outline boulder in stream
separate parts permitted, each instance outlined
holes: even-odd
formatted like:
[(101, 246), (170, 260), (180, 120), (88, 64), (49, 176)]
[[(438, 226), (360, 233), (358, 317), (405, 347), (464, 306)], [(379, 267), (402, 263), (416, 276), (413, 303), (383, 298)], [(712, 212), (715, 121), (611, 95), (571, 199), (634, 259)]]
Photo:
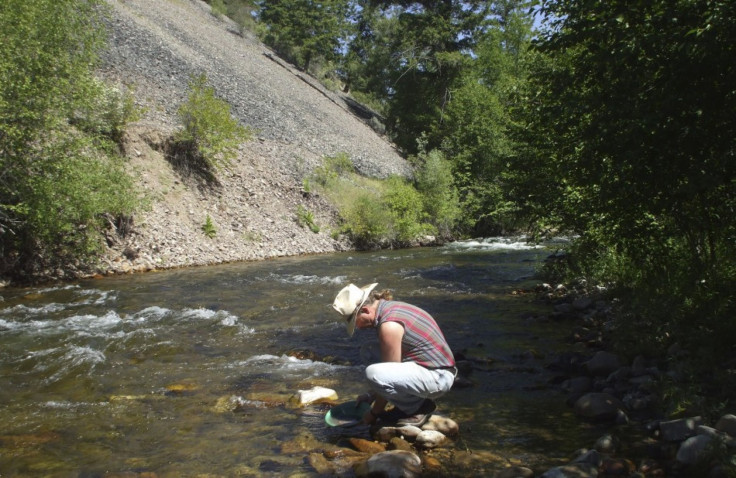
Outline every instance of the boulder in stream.
[(366, 477), (379, 476), (387, 478), (413, 478), (421, 475), (421, 459), (415, 454), (409, 451), (397, 450), (385, 451), (374, 455), (364, 462), (359, 463), (353, 468), (357, 477)]
[(574, 407), (575, 413), (581, 417), (596, 421), (603, 421), (616, 419), (620, 411), (625, 411), (625, 405), (619, 399), (612, 395), (605, 393), (588, 393), (577, 400)]
[(308, 390), (298, 390), (296, 394), (289, 399), (290, 404), (301, 406), (305, 406), (317, 402), (334, 401), (338, 399), (337, 393), (333, 390), (325, 387), (316, 386)]

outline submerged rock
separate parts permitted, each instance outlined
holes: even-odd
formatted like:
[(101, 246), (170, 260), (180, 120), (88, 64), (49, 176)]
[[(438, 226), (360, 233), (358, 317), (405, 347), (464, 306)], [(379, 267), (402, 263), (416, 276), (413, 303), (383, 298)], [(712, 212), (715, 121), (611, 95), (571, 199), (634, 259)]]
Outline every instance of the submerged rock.
[(577, 400), (574, 406), (575, 413), (581, 417), (596, 421), (614, 420), (620, 412), (625, 410), (625, 406), (619, 399), (612, 395), (605, 393), (589, 393)]
[(298, 406), (305, 406), (313, 403), (325, 401), (334, 401), (338, 399), (337, 393), (333, 390), (326, 387), (316, 386), (308, 390), (298, 390), (296, 394), (289, 399), (289, 403)]
[(358, 464), (353, 468), (357, 477), (365, 477), (380, 476), (386, 478), (413, 478), (421, 475), (421, 459), (415, 454), (411, 452), (400, 450), (395, 450), (391, 451), (385, 451), (374, 455), (364, 462)]
[(354, 437), (349, 439), (349, 441), (354, 448), (360, 451), (365, 453), (369, 453), (373, 454), (378, 453), (385, 451), (385, 447), (378, 443), (363, 439)]
[(664, 441), (681, 441), (686, 439), (695, 435), (698, 427), (699, 426), (704, 424), (704, 420), (699, 416), (660, 422), (660, 430), (661, 436)]
[(437, 447), (441, 445), (446, 441), (447, 437), (440, 432), (433, 430), (424, 430), (416, 437), (415, 444), (419, 447), (428, 449)]
[(453, 420), (447, 417), (436, 415), (432, 415), (427, 422), (422, 426), (422, 430), (430, 430), (437, 431), (447, 436), (455, 436), (459, 434), (459, 425)]
[(500, 471), (496, 474), (494, 478), (533, 478), (534, 474), (533, 470), (525, 467), (519, 466), (511, 466)]

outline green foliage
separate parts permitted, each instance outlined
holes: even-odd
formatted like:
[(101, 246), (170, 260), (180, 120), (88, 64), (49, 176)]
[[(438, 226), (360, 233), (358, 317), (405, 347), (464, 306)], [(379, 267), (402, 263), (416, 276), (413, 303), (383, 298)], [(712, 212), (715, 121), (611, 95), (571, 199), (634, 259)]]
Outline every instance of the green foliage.
[(201, 74), (192, 78), (189, 85), (189, 93), (188, 100), (178, 108), (178, 115), (184, 127), (177, 133), (176, 140), (181, 143), (191, 144), (208, 166), (215, 169), (230, 165), (231, 161), (237, 154), (237, 150), (241, 143), (250, 140), (252, 133), (250, 129), (239, 124), (237, 120), (232, 116), (230, 105), (215, 96), (214, 88), (208, 85), (206, 75)]
[(216, 235), (216, 229), (212, 221), (211, 217), (207, 214), (205, 222), (201, 227), (201, 229), (207, 238), (213, 239)]
[(101, 135), (109, 138), (119, 143), (126, 125), (139, 120), (142, 116), (143, 110), (135, 105), (133, 92), (128, 89), (121, 90), (116, 87), (109, 85), (95, 78), (90, 86), (90, 93), (86, 101), (79, 106), (72, 121), (80, 128), (87, 132), (97, 135)]
[(461, 217), (461, 212), (458, 194), (453, 182), (452, 166), (439, 150), (434, 150), (428, 153), (423, 153), (419, 155), (420, 164), (416, 173), (416, 188), (421, 197), (423, 210), (429, 224), (433, 226), (439, 236), (444, 239), (452, 238), (456, 225)]
[(386, 244), (390, 235), (390, 230), (386, 218), (386, 211), (373, 193), (357, 190), (352, 192), (351, 201), (343, 205), (340, 209), (340, 215), (343, 221), (342, 233), (346, 233), (358, 248), (369, 249), (376, 248)]
[(318, 2), (311, 0), (289, 0), (271, 1), (262, 0), (255, 2), (258, 6), (257, 17), (263, 27), (261, 37), (266, 44), (272, 47), (281, 55), (309, 72), (312, 62), (319, 61), (331, 62), (336, 59), (341, 40), (348, 25), (347, 20), (349, 4), (346, 0), (330, 0)]
[(333, 156), (328, 156), (324, 158), (322, 164), (314, 170), (312, 177), (316, 183), (324, 187), (337, 180), (342, 176), (346, 176), (354, 172), (354, 166), (348, 154), (343, 152)]
[(104, 30), (101, 16), (105, 11), (105, 2), (95, 0), (6, 0), (0, 7), (0, 30), (3, 34), (0, 56), (0, 239), (3, 260), (0, 272), (28, 280), (45, 268), (78, 262), (83, 265), (90, 261), (101, 246), (101, 230), (109, 225), (108, 218), (128, 217), (137, 205), (136, 194), (111, 141), (117, 140), (126, 122), (134, 118), (136, 113), (131, 98), (95, 79), (93, 72), (99, 50), (104, 44)]
[(319, 233), (320, 229), (319, 225), (316, 224), (315, 219), (313, 213), (305, 208), (299, 204), (296, 215), (297, 219), (297, 223), (302, 227), (308, 227), (311, 231), (315, 233)]
[(554, 21), (537, 44), (538, 54), (526, 97), (524, 120), (515, 132), (526, 148), (512, 159), (511, 192), (518, 203), (556, 229), (579, 235), (574, 271), (615, 285), (626, 292), (643, 337), (682, 343), (703, 370), (713, 370), (733, 356), (733, 338), (736, 297), (733, 287), (736, 265), (736, 222), (731, 220), (736, 202), (736, 163), (734, 155), (736, 96), (731, 85), (736, 84), (736, 64), (726, 59), (736, 56), (736, 3), (729, 1), (584, 2), (559, 0), (542, 2), (542, 9)]
[(210, 0), (211, 11), (214, 16), (219, 18), (219, 17), (227, 15), (227, 7), (223, 0)]
[(423, 197), (409, 182), (398, 176), (391, 176), (385, 181), (383, 193), (381, 199), (386, 211), (384, 219), (391, 232), (391, 239), (400, 243), (409, 243), (422, 235), (434, 232), (433, 228), (425, 222), (424, 204)]

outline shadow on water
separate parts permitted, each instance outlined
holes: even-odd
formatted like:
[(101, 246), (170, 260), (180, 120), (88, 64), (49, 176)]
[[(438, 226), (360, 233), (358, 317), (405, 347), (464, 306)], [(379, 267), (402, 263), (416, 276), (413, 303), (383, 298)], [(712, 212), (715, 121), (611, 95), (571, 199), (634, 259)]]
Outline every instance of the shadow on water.
[(293, 407), (289, 400), (295, 392), (318, 385), (334, 389), (344, 401), (364, 391), (363, 374), (367, 353), (376, 337), (368, 330), (349, 338), (330, 305), (335, 293), (349, 281), (360, 285), (374, 281), (394, 291), (396, 298), (417, 304), (434, 314), (456, 353), (472, 362), (471, 387), (455, 389), (439, 401), (439, 412), (457, 420), (461, 436), (439, 455), (449, 476), (482, 476), (511, 462), (547, 466), (593, 438), (598, 431), (578, 422), (564, 403), (564, 397), (548, 386), (547, 361), (561, 346), (564, 329), (532, 318), (546, 313), (542, 305), (510, 292), (530, 285), (536, 268), (550, 251), (512, 243), (478, 241), (434, 249), (337, 254), (152, 273), (34, 289), (3, 289), (0, 309), (0, 418), (5, 425), (0, 435), (0, 476), (104, 476), (105, 472), (152, 471), (165, 476), (189, 476), (208, 473), (220, 476), (250, 476), (317, 475), (306, 459), (311, 452), (333, 445), (345, 445), (350, 435), (368, 438), (366, 430), (329, 429), (324, 423), (325, 406)]

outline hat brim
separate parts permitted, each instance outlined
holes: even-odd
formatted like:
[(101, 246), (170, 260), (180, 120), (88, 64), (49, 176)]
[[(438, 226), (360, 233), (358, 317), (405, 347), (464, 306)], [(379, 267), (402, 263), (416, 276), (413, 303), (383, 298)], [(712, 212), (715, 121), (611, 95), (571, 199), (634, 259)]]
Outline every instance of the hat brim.
[(361, 288), (363, 291), (363, 295), (359, 304), (351, 315), (349, 320), (347, 321), (346, 328), (348, 336), (352, 337), (354, 334), (356, 322), (357, 315), (368, 299), (372, 291), (379, 283), (374, 283), (365, 286)]

